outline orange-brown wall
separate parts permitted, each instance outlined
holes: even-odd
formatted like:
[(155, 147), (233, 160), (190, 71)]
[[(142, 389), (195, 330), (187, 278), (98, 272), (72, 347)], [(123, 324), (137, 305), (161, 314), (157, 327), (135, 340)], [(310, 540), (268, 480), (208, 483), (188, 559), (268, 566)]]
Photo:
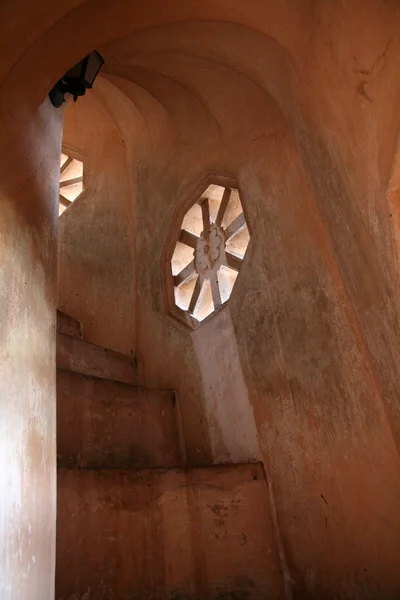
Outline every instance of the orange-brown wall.
[[(92, 341), (130, 352), (133, 339), (144, 384), (177, 388), (190, 463), (247, 458), (249, 445), (263, 458), (274, 493), (277, 517), (295, 597), (332, 598), (397, 598), (400, 585), (397, 565), (400, 541), (397, 507), (400, 494), (398, 445), (399, 437), (399, 280), (394, 231), (387, 191), (399, 128), (399, 10), (397, 2), (373, 0), (246, 3), (228, 0), (205, 6), (194, 1), (174, 2), (161, 9), (154, 3), (104, 1), (96, 12), (89, 1), (62, 17), (73, 4), (45, 8), (21, 24), (21, 44), (11, 34), (4, 37), (10, 60), (0, 62), (2, 72), (9, 73), (0, 95), (0, 111), (4, 119), (20, 117), (27, 105), (36, 110), (51, 84), (64, 70), (93, 47), (101, 47), (107, 62), (97, 89), (77, 104), (79, 108), (93, 103), (81, 128), (89, 129), (97, 111), (110, 113), (95, 146), (112, 142), (113, 158), (103, 149), (93, 163), (100, 196), (88, 196), (65, 213), (62, 238), (67, 299), (73, 316), (81, 317)], [(229, 308), (194, 334), (163, 313), (160, 257), (175, 209), (207, 170), (233, 174), (238, 178), (253, 235)], [(246, 415), (245, 448), (239, 443), (241, 431), (230, 418), (230, 397), (213, 398), (213, 383), (222, 391), (233, 346), (239, 382), (243, 387), (243, 403), (238, 414)], [(119, 172), (121, 214), (110, 216), (110, 187), (115, 185), (112, 172)], [(215, 348), (229, 328), (225, 351), (212, 371), (206, 345)], [(93, 321), (87, 306), (67, 295), (75, 285), (96, 309)], [(95, 256), (114, 265), (119, 275), (101, 272)], [(35, 73), (35, 84), (28, 98), (25, 93), (27, 73)], [(26, 46), (38, 38), (48, 23), (56, 23), (29, 51)], [(71, 146), (82, 135), (71, 122)], [(8, 20), (21, 18), (10, 3), (7, 13)], [(133, 257), (120, 256), (125, 239)], [(109, 216), (90, 223), (97, 209)], [(100, 176), (102, 161), (109, 171)]]
[(0, 315), (0, 595), (2, 599), (54, 598), (56, 490), (55, 353), (55, 339), (57, 207), (59, 167), (62, 127), (62, 112), (55, 113), (47, 99), (20, 129), (13, 122), (3, 123), (0, 145)]
[(127, 168), (125, 147), (121, 134), (103, 104), (92, 94), (79, 103), (69, 105), (65, 113), (63, 144), (64, 151), (82, 160), (84, 165), (84, 191), (60, 218), (58, 273), (58, 308), (84, 323), (85, 340), (128, 354), (135, 353), (135, 290), (134, 239), (132, 234), (134, 222), (134, 200), (130, 178), (130, 172)]
[[(270, 519), (263, 465), (230, 465), (213, 467), (128, 470), (115, 469), (78, 470), (58, 469), (58, 512), (60, 520), (57, 533), (57, 551), (62, 560), (57, 560), (56, 597), (62, 600), (90, 595), (100, 599), (114, 597), (123, 600), (147, 598), (183, 600), (189, 598), (200, 600), (229, 600), (233, 598), (260, 599), (282, 600), (283, 587)], [(80, 553), (70, 552), (79, 537)], [(82, 561), (81, 555), (90, 556), (90, 561)]]
[[(137, 276), (137, 353), (143, 384), (177, 388), (189, 462), (244, 460), (263, 457), (276, 498), (277, 515), (294, 591), (320, 598), (341, 595), (397, 593), (398, 581), (393, 561), (400, 544), (396, 507), (400, 491), (398, 451), (395, 443), (397, 422), (391, 418), (397, 407), (382, 390), (388, 385), (378, 365), (392, 360), (393, 342), (377, 346), (386, 332), (380, 300), (379, 278), (382, 269), (380, 253), (373, 254), (370, 237), (387, 249), (385, 273), (394, 272), (390, 283), (395, 290), (397, 273), (393, 268), (392, 231), (385, 220), (385, 163), (376, 148), (385, 153), (394, 136), (388, 135), (384, 146), (382, 129), (394, 126), (383, 109), (371, 114), (370, 101), (360, 92), (358, 67), (353, 67), (355, 47), (360, 51), (362, 40), (354, 41), (354, 15), (343, 8), (342, 16), (349, 21), (346, 30), (332, 6), (315, 15), (315, 30), (302, 49), (302, 59), (313, 64), (309, 71), (289, 67), (282, 50), (234, 27), (197, 24), (171, 26), (155, 34), (147, 31), (105, 49), (107, 81), (125, 93), (140, 110), (141, 117), (155, 126), (150, 135), (135, 131), (126, 146), (142, 143), (142, 158), (134, 163)], [(228, 309), (194, 333), (164, 314), (160, 259), (176, 207), (183, 203), (193, 185), (209, 170), (237, 176), (253, 237)], [(215, 62), (217, 54), (243, 68), (251, 49), (268, 53), (282, 63), (268, 94), (257, 85), (268, 78), (263, 61), (253, 63), (251, 79)], [(215, 64), (166, 52), (171, 40), (183, 51), (189, 44), (192, 55), (208, 44)], [(391, 38), (386, 14), (381, 17), (387, 35), (374, 38), (376, 56)], [(376, 88), (390, 91), (379, 102), (394, 103), (396, 93), (380, 76)], [(348, 86), (341, 86), (339, 73), (347, 58), (351, 63)], [(366, 189), (370, 209), (357, 207), (367, 183), (376, 190), (377, 207), (371, 189)], [(367, 325), (362, 306), (379, 307)], [(336, 41), (331, 52), (323, 50), (329, 37), (328, 22)], [(392, 79), (396, 60), (395, 48), (385, 76)], [(349, 110), (355, 113), (346, 128), (338, 126)], [(243, 56), (226, 49), (229, 41), (234, 49), (241, 39)], [(372, 14), (364, 14), (364, 27), (373, 28)], [(373, 118), (375, 135), (362, 135)], [(114, 118), (121, 124), (120, 110), (110, 103)], [(165, 132), (162, 145), (153, 141), (161, 129)], [(373, 53), (370, 45), (363, 60), (366, 65)], [(327, 64), (333, 73), (320, 82)], [(369, 149), (369, 164), (361, 147), (361, 143)], [(368, 270), (358, 263), (368, 259)], [(139, 55), (144, 45), (149, 55)]]
[[(194, 333), (158, 314), (162, 306), (160, 286), (151, 287), (149, 273), (139, 289), (140, 322), (146, 324), (139, 335), (139, 364), (149, 381), (166, 382), (172, 377), (179, 396), (189, 459), (194, 461), (199, 452), (210, 452), (214, 461), (248, 460), (259, 444), (276, 500), (277, 515), (294, 591), (316, 597), (380, 597), (387, 589), (394, 598), (399, 588), (396, 560), (400, 543), (397, 508), (400, 490), (398, 453), (380, 391), (315, 198), (312, 194), (297, 153), (290, 140), (283, 136), (258, 148), (249, 165), (240, 166), (241, 156), (233, 158), (253, 235), (244, 264), (229, 305), (230, 318), (223, 312)], [(194, 394), (188, 395), (188, 381), (200, 380), (205, 414), (195, 412)], [(235, 415), (240, 368), (247, 386), (241, 391), (240, 416)], [(205, 420), (209, 438), (196, 437)], [(232, 350), (237, 345), (240, 361), (238, 365), (232, 360)], [(254, 415), (257, 433), (252, 435), (251, 411)], [(160, 346), (151, 342), (162, 339)]]

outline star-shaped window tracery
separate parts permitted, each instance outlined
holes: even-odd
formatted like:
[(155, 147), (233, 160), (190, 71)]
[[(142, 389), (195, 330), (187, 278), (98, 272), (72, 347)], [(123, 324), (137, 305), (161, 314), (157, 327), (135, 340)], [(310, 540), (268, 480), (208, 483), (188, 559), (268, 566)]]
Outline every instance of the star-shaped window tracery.
[(250, 237), (241, 202), (238, 189), (212, 184), (205, 191), (186, 213), (183, 219), (171, 262), (174, 290), (174, 299), (177, 307), (187, 312), (198, 321), (202, 321), (227, 302), (233, 290), (249, 241)]

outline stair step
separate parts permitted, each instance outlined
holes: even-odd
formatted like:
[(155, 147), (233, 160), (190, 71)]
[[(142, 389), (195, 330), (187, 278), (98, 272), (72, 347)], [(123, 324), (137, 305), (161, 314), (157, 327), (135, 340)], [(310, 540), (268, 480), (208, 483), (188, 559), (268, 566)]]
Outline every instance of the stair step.
[(121, 600), (223, 599), (270, 600), (284, 598), (282, 581), (271, 521), (263, 465), (255, 463), (194, 468), (155, 469), (138, 471), (118, 470), (89, 471), (58, 469), (58, 496), (56, 594), (58, 600), (83, 597), (86, 592), (90, 598), (117, 598)]
[(61, 311), (57, 310), (57, 332), (79, 339), (83, 339), (83, 330), (82, 323), (72, 317)]
[(181, 463), (174, 392), (166, 390), (152, 390), (114, 381), (91, 377), (74, 372), (57, 369), (57, 450), (59, 466), (68, 467), (101, 468), (137, 468), (161, 466), (173, 466)]
[(138, 382), (137, 366), (134, 358), (120, 354), (117, 352), (103, 348), (68, 335), (57, 333), (57, 367), (65, 370), (69, 370), (91, 376), (133, 384)]

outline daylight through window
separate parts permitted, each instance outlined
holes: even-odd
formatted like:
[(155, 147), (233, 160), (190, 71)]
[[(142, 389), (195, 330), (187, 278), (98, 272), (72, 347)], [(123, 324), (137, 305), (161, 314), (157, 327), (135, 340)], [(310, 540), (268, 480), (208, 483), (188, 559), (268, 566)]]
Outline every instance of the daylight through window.
[(83, 163), (75, 158), (73, 158), (64, 153), (61, 154), (60, 169), (60, 178), (59, 201), (59, 215), (61, 215), (83, 191)]
[(227, 302), (233, 290), (250, 238), (238, 190), (233, 188), (213, 184), (209, 186), (201, 196), (191, 207), (184, 216), (171, 261), (171, 265), (174, 287), (174, 297), (176, 306), (187, 312), (198, 321), (202, 321)]

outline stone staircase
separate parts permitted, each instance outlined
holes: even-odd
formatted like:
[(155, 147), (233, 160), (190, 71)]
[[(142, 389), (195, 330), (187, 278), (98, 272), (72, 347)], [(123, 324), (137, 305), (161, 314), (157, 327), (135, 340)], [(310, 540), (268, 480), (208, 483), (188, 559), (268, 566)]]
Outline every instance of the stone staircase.
[(138, 380), (137, 366), (135, 359), (84, 341), (82, 324), (65, 314), (57, 311), (57, 368), (75, 372), (104, 379), (108, 379), (135, 385)]
[(80, 322), (58, 313), (57, 388), (58, 507), (57, 532), (56, 600), (254, 600), (284, 598), (283, 584), (270, 514), (265, 474), (262, 463), (232, 465), (184, 466), (184, 449), (174, 391), (139, 388), (135, 359), (84, 342)]

